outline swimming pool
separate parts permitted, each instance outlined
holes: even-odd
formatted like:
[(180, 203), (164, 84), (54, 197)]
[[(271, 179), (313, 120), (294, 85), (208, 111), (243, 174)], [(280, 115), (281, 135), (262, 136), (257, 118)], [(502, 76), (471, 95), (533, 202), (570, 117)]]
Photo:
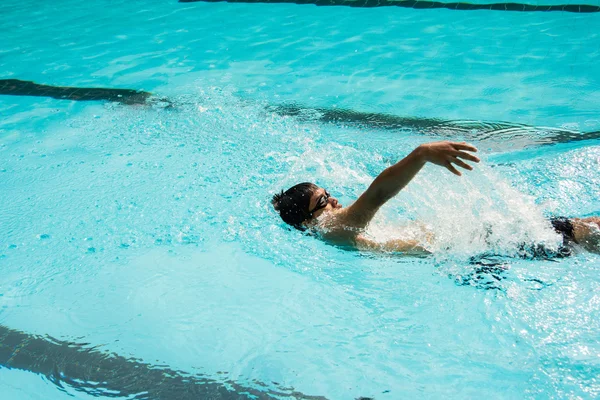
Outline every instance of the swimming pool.
[[(564, 260), (525, 260), (514, 257), (522, 241), (556, 244), (558, 237), (545, 223), (544, 215), (600, 216), (600, 147), (596, 137), (577, 134), (600, 132), (600, 42), (598, 13), (473, 11), (440, 9), (320, 7), (310, 5), (97, 1), (93, 5), (75, 2), (10, 1), (0, 4), (0, 79), (17, 79), (46, 85), (144, 90), (173, 103), (156, 100), (150, 106), (0, 95), (0, 393), (8, 399), (116, 397), (163, 398), (447, 398), (594, 398), (600, 396), (600, 257), (586, 252)], [(344, 251), (285, 228), (269, 204), (272, 193), (304, 180), (318, 182), (346, 204), (362, 192), (376, 174), (420, 143), (440, 138), (468, 139), (480, 148), (482, 165), (461, 180), (430, 166), (382, 211), (370, 231), (377, 238), (417, 234), (403, 227), (416, 219), (429, 226), (440, 239), (432, 257), (417, 259)], [(486, 251), (499, 255), (488, 269), (469, 261)], [(517, 128), (495, 129), (465, 121), (504, 121)], [(375, 122), (393, 120), (390, 115), (408, 118), (390, 128)], [(429, 129), (438, 120), (464, 129)], [(337, 109), (344, 118), (331, 122), (322, 117)], [(493, 241), (482, 239), (491, 226)], [(529, 4), (562, 4), (555, 0)]]

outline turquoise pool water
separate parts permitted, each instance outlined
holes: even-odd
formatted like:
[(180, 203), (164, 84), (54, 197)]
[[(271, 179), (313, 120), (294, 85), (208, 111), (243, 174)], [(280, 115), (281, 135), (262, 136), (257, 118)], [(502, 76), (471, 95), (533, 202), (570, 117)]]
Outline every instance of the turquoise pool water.
[[(416, 128), (385, 130), (342, 123), (328, 124), (313, 119), (270, 113), (268, 106), (290, 104), (309, 109), (333, 108), (425, 118), (498, 121), (587, 132), (600, 131), (600, 14), (345, 8), (291, 5), (117, 1), (47, 3), (11, 0), (0, 3), (0, 79), (19, 79), (60, 86), (128, 88), (149, 91), (175, 102), (172, 108), (58, 100), (40, 97), (0, 96), (0, 326), (53, 341), (84, 343), (86, 347), (220, 382), (244, 399), (241, 386), (262, 392), (266, 398), (478, 398), (595, 398), (600, 396), (600, 257), (586, 252), (563, 260), (525, 260), (514, 257), (523, 241), (556, 245), (559, 239), (546, 222), (545, 215), (600, 216), (600, 142), (593, 140), (536, 145), (546, 131), (539, 128), (531, 137), (481, 134), (475, 127), (467, 136), (480, 150), (482, 164), (461, 179), (429, 166), (375, 220), (369, 232), (377, 239), (420, 234), (406, 226), (416, 219), (436, 232), (435, 256), (419, 259), (344, 251), (285, 228), (269, 205), (271, 194), (300, 181), (313, 180), (347, 204), (362, 192), (378, 172), (432, 137)], [(119, 394), (86, 390), (99, 375), (78, 381), (58, 362), (51, 377), (9, 364), (0, 365), (0, 392), (3, 399), (87, 398)], [(503, 268), (482, 270), (469, 261), (487, 251), (500, 255)], [(161, 398), (179, 398), (166, 387)], [(135, 373), (124, 378), (128, 386), (137, 379)], [(493, 240), (482, 239), (491, 228)]]

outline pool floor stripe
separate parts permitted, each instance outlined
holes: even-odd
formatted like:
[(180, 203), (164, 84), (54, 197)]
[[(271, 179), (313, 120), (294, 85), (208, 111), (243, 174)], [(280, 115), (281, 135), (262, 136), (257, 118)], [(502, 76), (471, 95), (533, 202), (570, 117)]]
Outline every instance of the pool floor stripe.
[(539, 145), (550, 145), (600, 139), (600, 131), (584, 133), (565, 129), (547, 127), (543, 128), (520, 124), (505, 122), (493, 122), (469, 120), (447, 120), (431, 118), (405, 117), (389, 114), (364, 112), (335, 108), (307, 108), (294, 105), (278, 105), (276, 106), (267, 106), (266, 110), (283, 116), (290, 116), (309, 121), (312, 120), (327, 123), (356, 126), (371, 129), (398, 131), (409, 129), (417, 133), (445, 138), (456, 137), (467, 140), (483, 141), (489, 139), (494, 139), (498, 140), (503, 137), (507, 139), (528, 138), (535, 140), (532, 144)]
[[(265, 111), (283, 116), (290, 116), (302, 120), (361, 127), (368, 129), (402, 131), (409, 129), (418, 134), (435, 137), (458, 137), (464, 140), (483, 141), (491, 139), (495, 140), (530, 139), (532, 145), (540, 146), (600, 139), (600, 131), (584, 133), (556, 128), (541, 128), (506, 122), (493, 122), (466, 120), (447, 120), (417, 117), (405, 117), (389, 114), (364, 112), (334, 108), (309, 108), (292, 104), (288, 105), (265, 106)], [(85, 101), (111, 101), (129, 105), (162, 103), (165, 108), (174, 108), (178, 105), (168, 99), (152, 97), (152, 93), (128, 89), (98, 88), (83, 88), (42, 85), (34, 82), (15, 79), (0, 80), (0, 95), (46, 97), (62, 100)]]
[(129, 105), (138, 104), (145, 104), (151, 93), (147, 92), (129, 89), (103, 88), (89, 88), (67, 87), (53, 86), (40, 84), (30, 81), (25, 81), (17, 79), (0, 79), (0, 95), (50, 97), (55, 99), (64, 100), (89, 101), (97, 101), (102, 100), (107, 101), (118, 102)]
[(352, 7), (361, 8), (394, 7), (417, 9), (444, 9), (470, 11), (475, 10), (509, 11), (524, 12), (546, 12), (557, 11), (577, 13), (593, 13), (600, 12), (600, 6), (593, 5), (579, 4), (547, 5), (533, 5), (521, 3), (502, 3), (480, 4), (460, 2), (450, 2), (403, 0), (398, 1), (390, 0), (179, 0), (180, 3), (207, 2), (213, 3), (218, 2), (260, 4), (288, 4), (307, 5)]
[[(67, 387), (98, 397), (141, 398), (164, 400), (195, 400), (200, 399), (233, 400), (296, 398), (310, 400), (327, 400), (321, 396), (311, 396), (289, 390), (279, 392), (271, 390), (260, 391), (253, 388), (230, 380), (220, 381), (197, 375), (192, 375), (165, 367), (145, 363), (135, 359), (127, 359), (116, 354), (103, 352), (84, 344), (58, 340), (50, 337), (32, 335), (0, 325), (0, 367), (23, 370), (42, 375), (63, 391)], [(258, 385), (265, 385), (256, 381)]]

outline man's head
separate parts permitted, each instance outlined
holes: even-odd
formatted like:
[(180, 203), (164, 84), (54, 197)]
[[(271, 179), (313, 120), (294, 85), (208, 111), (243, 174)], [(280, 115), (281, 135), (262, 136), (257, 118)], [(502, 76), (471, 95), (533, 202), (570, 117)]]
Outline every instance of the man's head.
[(331, 197), (325, 189), (319, 187), (312, 183), (305, 182), (296, 185), (287, 190), (273, 196), (272, 203), (274, 207), (279, 213), (284, 222), (299, 229), (303, 229), (302, 224), (321, 215), (323, 212), (342, 207), (335, 198)]

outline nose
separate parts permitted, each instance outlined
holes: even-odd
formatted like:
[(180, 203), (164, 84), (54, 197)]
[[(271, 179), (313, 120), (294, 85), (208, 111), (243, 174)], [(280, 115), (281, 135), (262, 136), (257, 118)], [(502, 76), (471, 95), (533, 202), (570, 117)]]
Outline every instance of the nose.
[(332, 197), (331, 198), (330, 196), (329, 201), (332, 206), (332, 207), (336, 208), (338, 204), (338, 200), (336, 198)]

